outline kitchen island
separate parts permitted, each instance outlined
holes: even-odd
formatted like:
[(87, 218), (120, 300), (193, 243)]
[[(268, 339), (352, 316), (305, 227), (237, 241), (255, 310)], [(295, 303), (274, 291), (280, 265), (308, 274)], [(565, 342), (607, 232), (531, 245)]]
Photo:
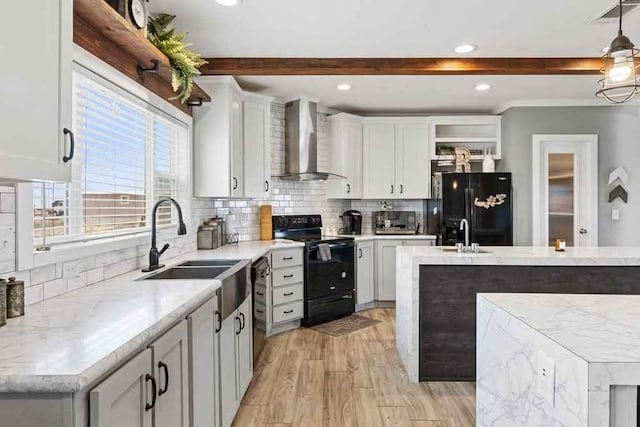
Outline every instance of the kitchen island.
[(640, 248), (571, 248), (564, 252), (555, 252), (552, 248), (538, 247), (493, 247), (483, 248), (488, 253), (472, 254), (460, 254), (438, 247), (406, 247), (397, 248), (396, 276), (396, 342), (400, 357), (413, 382), (432, 380), (476, 380), (476, 294), (481, 293), (617, 294), (640, 294)]
[(552, 426), (613, 427), (637, 425), (637, 389), (640, 379), (640, 296), (599, 295), (499, 294), (479, 294), (477, 304), (478, 317), (477, 393), (476, 426)]

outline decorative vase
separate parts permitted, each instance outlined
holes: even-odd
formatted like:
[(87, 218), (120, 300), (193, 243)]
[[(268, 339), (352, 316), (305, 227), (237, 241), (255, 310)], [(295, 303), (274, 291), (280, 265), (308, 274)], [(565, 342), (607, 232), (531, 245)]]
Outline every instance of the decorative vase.
[(491, 173), (495, 172), (495, 162), (491, 153), (490, 152), (486, 152), (483, 159), (482, 165), (482, 169), (483, 173)]

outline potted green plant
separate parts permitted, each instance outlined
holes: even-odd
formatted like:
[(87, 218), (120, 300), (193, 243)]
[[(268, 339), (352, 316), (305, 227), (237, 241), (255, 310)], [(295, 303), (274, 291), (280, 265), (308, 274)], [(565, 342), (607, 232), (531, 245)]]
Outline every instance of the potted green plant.
[(148, 38), (155, 46), (169, 58), (170, 63), (172, 70), (172, 86), (177, 95), (170, 100), (179, 99), (183, 104), (188, 100), (192, 93), (194, 82), (194, 78), (201, 74), (199, 68), (207, 62), (201, 58), (200, 54), (194, 52), (188, 49), (192, 44), (184, 41), (188, 34), (187, 32), (176, 34), (175, 28), (168, 28), (176, 16), (170, 14), (162, 13), (149, 18), (148, 27)]

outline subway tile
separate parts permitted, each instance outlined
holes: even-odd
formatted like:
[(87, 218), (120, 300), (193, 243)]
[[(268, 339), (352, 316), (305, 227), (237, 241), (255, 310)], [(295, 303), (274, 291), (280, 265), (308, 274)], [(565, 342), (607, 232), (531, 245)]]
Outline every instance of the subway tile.
[(104, 280), (104, 271), (103, 267), (99, 267), (86, 271), (86, 281), (88, 285), (90, 285)]
[(43, 299), (49, 299), (67, 292), (68, 291), (67, 284), (67, 279), (56, 279), (56, 280), (45, 282), (43, 288)]
[(30, 273), (31, 284), (38, 284), (50, 281), (56, 279), (56, 268), (55, 264), (48, 265), (32, 269)]
[(26, 288), (25, 289), (25, 305), (28, 306), (39, 302), (43, 300), (43, 284), (40, 284)]

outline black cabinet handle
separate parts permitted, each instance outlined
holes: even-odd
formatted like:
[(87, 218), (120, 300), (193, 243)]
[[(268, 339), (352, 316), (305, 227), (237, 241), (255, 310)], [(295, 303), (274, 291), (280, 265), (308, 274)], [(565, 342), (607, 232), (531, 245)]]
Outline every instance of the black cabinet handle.
[(151, 375), (146, 373), (145, 380), (146, 383), (151, 382), (152, 392), (152, 401), (150, 404), (146, 402), (145, 411), (148, 411), (154, 408), (156, 403), (157, 395), (157, 386), (155, 378)]
[(238, 329), (235, 333), (235, 335), (239, 335), (241, 333), (242, 329), (242, 323), (241, 319), (237, 316), (234, 318), (237, 320), (239, 328)]
[(403, 184), (401, 184), (400, 187), (400, 194), (403, 194)]
[(394, 185), (391, 185), (391, 194), (394, 194)]
[(256, 309), (256, 312), (259, 313), (264, 313), (264, 311), (260, 309)]
[(215, 331), (215, 333), (219, 333), (221, 329), (222, 321), (221, 315), (219, 311), (215, 310), (215, 315), (217, 319), (217, 327)]
[(293, 310), (287, 310), (282, 313), (286, 314), (290, 314), (293, 313)]
[(246, 319), (244, 313), (240, 313), (241, 319), (241, 331), (245, 329), (246, 323)]
[(164, 388), (161, 388), (158, 393), (158, 397), (166, 393), (168, 389), (169, 385), (169, 372), (167, 364), (161, 361), (158, 364), (158, 368), (163, 370), (164, 371), (164, 375), (165, 383)]
[(69, 135), (70, 142), (70, 146), (69, 155), (64, 155), (63, 158), (63, 162), (67, 163), (68, 162), (74, 158), (75, 150), (75, 139), (73, 131), (67, 128), (64, 128), (63, 131), (64, 135)]
[(264, 296), (264, 293), (262, 292), (256, 291), (256, 294), (259, 296)]
[(288, 274), (290, 275), (284, 275), (283, 278), (287, 279), (292, 278), (295, 276), (292, 274)]
[(238, 187), (238, 179), (235, 177), (233, 177), (233, 190), (236, 190)]
[(294, 292), (287, 292), (289, 293), (284, 293), (283, 296), (290, 296), (294, 295)]
[(283, 257), (283, 259), (284, 261), (293, 260), (293, 257)]
[(351, 190), (351, 188), (350, 184), (347, 184), (347, 194), (350, 194)]
[(361, 248), (358, 249), (358, 255), (359, 253), (358, 257), (361, 259), (363, 256), (363, 252)]
[(265, 181), (265, 192), (269, 192), (270, 186), (270, 185), (269, 181)]

